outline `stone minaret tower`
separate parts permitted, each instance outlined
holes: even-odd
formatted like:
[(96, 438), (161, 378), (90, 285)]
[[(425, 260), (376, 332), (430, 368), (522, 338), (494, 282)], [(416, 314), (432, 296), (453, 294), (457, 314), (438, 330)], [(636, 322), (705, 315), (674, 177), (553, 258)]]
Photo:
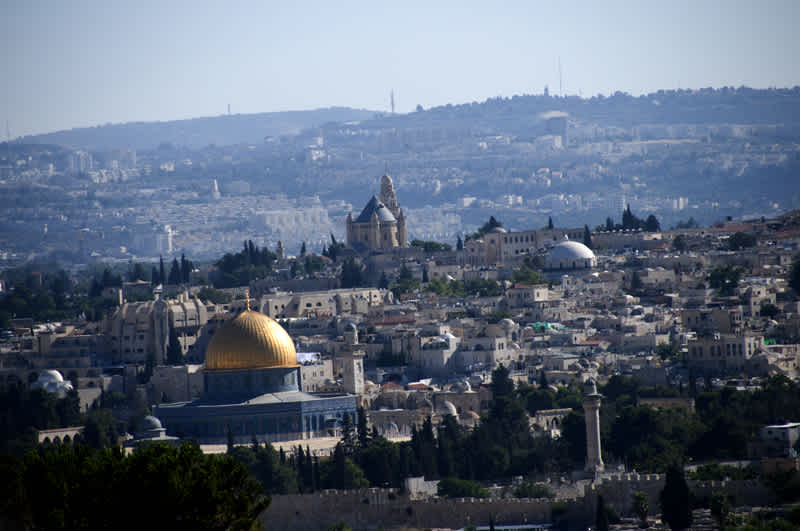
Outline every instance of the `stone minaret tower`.
[(343, 356), (343, 387), (346, 392), (357, 395), (364, 394), (364, 374), (363, 363), (364, 355), (363, 351), (355, 351)]
[(601, 403), (601, 395), (597, 393), (596, 385), (593, 379), (585, 381), (583, 405), (585, 416), (587, 444), (587, 454), (586, 471), (594, 473), (604, 470), (604, 464), (602, 458), (600, 432), (599, 411)]

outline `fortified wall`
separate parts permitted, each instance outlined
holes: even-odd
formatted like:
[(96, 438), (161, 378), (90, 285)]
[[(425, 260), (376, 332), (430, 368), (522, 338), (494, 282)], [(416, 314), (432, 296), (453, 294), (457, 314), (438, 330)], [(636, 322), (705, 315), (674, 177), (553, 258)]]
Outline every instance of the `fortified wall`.
[[(612, 475), (586, 486), (584, 500), (587, 505), (586, 510), (593, 514), (596, 506), (597, 496), (602, 495), (606, 503), (613, 505), (621, 515), (635, 516), (632, 508), (633, 496), (638, 492), (646, 493), (649, 501), (650, 513), (654, 515), (660, 513), (659, 497), (665, 482), (665, 476), (661, 474), (642, 475), (634, 473)], [(698, 481), (687, 480), (688, 487), (698, 501), (708, 501), (715, 492), (725, 493), (732, 501), (734, 505), (757, 506), (765, 506), (775, 502), (774, 494), (759, 480)]]
[[(635, 493), (644, 492), (648, 497), (651, 515), (660, 513), (659, 496), (664, 486), (665, 476), (657, 474), (644, 475), (631, 473), (610, 475), (586, 486), (583, 497), (552, 500), (548, 499), (520, 499), (516, 498), (488, 499), (465, 498), (453, 499), (432, 497), (412, 498), (407, 491), (402, 493), (395, 489), (380, 489), (376, 488), (347, 491), (329, 490), (311, 494), (273, 496), (269, 507), (260, 517), (266, 528), (277, 531), (299, 529), (324, 530), (341, 520), (356, 530), (366, 529), (431, 528), (457, 528), (473, 525), (489, 525), (491, 520), (497, 525), (548, 523), (560, 520), (570, 529), (582, 529), (593, 522), (599, 494), (623, 516), (635, 516), (632, 510), (632, 501)], [(732, 480), (728, 481), (687, 481), (689, 487), (698, 500), (709, 500), (714, 493), (721, 492), (732, 498), (734, 505), (765, 506), (775, 501), (771, 491), (758, 480)]]
[[(405, 528), (456, 528), (472, 525), (488, 525), (492, 518), (497, 525), (525, 522), (532, 523), (546, 523), (552, 521), (552, 499), (524, 499), (510, 498), (497, 500), (468, 498), (457, 499), (433, 498), (413, 501), (407, 493), (401, 494), (393, 489), (378, 489), (374, 488), (342, 492), (330, 491), (301, 495), (273, 495), (271, 504), (261, 517), (265, 527), (275, 531), (287, 531), (295, 529), (323, 530), (340, 521), (345, 522), (354, 529)], [(583, 513), (582, 503), (578, 500), (562, 500), (567, 506), (567, 511)]]

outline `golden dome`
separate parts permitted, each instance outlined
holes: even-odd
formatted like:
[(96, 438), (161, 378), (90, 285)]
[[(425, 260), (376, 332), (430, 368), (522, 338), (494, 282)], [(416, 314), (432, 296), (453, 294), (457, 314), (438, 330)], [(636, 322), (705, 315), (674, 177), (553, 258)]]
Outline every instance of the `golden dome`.
[(205, 365), (206, 370), (239, 370), (298, 366), (295, 347), (291, 338), (281, 325), (266, 315), (248, 309), (229, 322), (223, 325), (207, 346)]

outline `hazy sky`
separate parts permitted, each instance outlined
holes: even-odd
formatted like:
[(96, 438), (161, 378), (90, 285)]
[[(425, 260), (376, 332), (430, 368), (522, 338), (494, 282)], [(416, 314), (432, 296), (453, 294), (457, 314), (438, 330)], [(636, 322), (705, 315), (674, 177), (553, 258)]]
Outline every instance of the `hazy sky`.
[(113, 0), (79, 1), (0, 0), (0, 133), (4, 140), (6, 119), (13, 136), (112, 122), (164, 120), (223, 114), (228, 103), (235, 114), (339, 106), (388, 110), (390, 90), (394, 89), (398, 112), (416, 107), (484, 100), (488, 97), (541, 93), (546, 84), (555, 95), (559, 88), (558, 61), (560, 56), (564, 93), (587, 96), (619, 90), (637, 94), (662, 88), (719, 86), (786, 87), (800, 84), (800, 1), (607, 1), (438, 1), (350, 2), (346, 0), (259, 2)]

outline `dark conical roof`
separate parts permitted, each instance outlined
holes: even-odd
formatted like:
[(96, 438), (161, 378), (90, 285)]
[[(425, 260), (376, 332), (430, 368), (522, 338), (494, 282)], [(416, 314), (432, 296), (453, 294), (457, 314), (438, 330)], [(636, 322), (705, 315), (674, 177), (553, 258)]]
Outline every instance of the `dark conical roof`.
[(374, 194), (355, 221), (361, 223), (365, 223), (370, 221), (373, 213), (377, 214), (379, 221), (384, 222), (396, 222), (396, 219), (389, 209), (388, 209)]

